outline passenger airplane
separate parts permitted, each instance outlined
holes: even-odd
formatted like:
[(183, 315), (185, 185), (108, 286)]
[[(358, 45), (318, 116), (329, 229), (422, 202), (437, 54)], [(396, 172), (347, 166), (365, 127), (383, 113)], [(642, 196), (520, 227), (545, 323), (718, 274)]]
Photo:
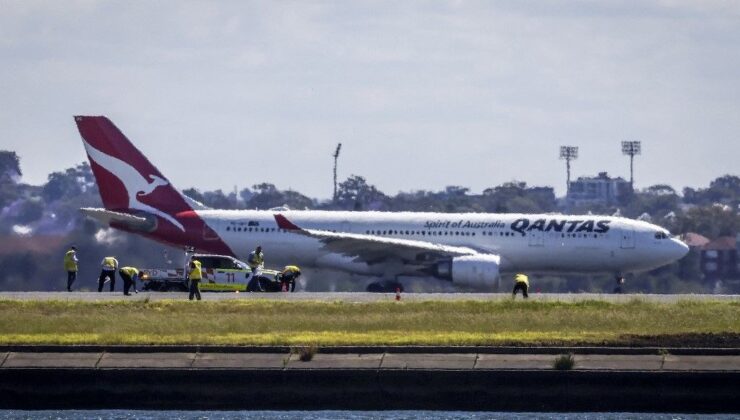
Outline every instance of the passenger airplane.
[(491, 289), (496, 286), (501, 273), (609, 273), (619, 275), (629, 272), (648, 270), (673, 262), (688, 253), (688, 247), (662, 227), (621, 217), (586, 215), (577, 216), (550, 214), (452, 214), (442, 213), (263, 210), (223, 210), (209, 209), (179, 192), (122, 133), (110, 120), (102, 116), (76, 116), (76, 120), (105, 208), (82, 208), (85, 214), (113, 227), (175, 246), (191, 246), (201, 252), (224, 254), (243, 259), (259, 244), (266, 248), (269, 264), (290, 264), (378, 277), (375, 289), (381, 286), (394, 287), (397, 279), (404, 276), (434, 277), (466, 288)]

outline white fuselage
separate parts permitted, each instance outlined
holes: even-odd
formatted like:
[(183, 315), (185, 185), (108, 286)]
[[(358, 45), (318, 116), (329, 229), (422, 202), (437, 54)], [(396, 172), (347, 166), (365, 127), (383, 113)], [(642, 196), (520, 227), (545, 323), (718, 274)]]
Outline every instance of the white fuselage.
[(325, 250), (320, 240), (278, 228), (274, 215), (279, 212), (301, 228), (423, 241), (438, 244), (469, 247), (480, 252), (501, 256), (501, 272), (574, 273), (621, 273), (651, 269), (670, 263), (685, 255), (688, 248), (681, 241), (671, 238), (665, 229), (648, 223), (619, 217), (601, 216), (568, 216), (556, 214), (471, 214), (309, 211), (257, 211), (198, 210), (198, 214), (217, 234), (239, 258), (244, 259), (258, 244), (263, 247), (268, 262), (272, 265), (298, 264), (309, 267), (335, 269), (358, 274), (386, 275), (392, 261), (372, 266)]

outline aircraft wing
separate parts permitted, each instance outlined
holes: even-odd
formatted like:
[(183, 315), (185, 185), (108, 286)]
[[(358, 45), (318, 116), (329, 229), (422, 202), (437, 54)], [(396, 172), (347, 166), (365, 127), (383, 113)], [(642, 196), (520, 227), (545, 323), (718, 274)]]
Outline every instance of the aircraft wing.
[(323, 243), (325, 250), (350, 257), (354, 257), (356, 262), (364, 262), (369, 264), (380, 263), (388, 259), (399, 258), (408, 263), (424, 265), (442, 258), (479, 254), (472, 248), (436, 244), (431, 242), (384, 237), (372, 235), (305, 229), (298, 227), (281, 214), (275, 214), (275, 218), (279, 228), (318, 239)]

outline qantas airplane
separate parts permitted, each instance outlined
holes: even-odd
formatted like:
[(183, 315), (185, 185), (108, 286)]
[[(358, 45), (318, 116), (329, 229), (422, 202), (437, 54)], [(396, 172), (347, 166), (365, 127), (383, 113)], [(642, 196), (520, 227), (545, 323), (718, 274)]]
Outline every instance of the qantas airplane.
[(626, 218), (594, 215), (449, 213), (313, 211), (280, 209), (266, 210), (224, 210), (210, 209), (179, 192), (109, 119), (103, 116), (76, 116), (75, 120), (99, 188), (105, 208), (82, 208), (85, 214), (115, 228), (179, 247), (190, 246), (201, 252), (229, 255), (243, 259), (258, 245), (263, 245), (271, 265), (296, 264), (302, 266), (377, 277), (375, 288), (395, 289), (398, 280), (408, 276), (435, 278), (466, 289), (492, 290), (496, 289), (501, 273), (608, 273), (617, 275), (656, 268), (682, 258), (688, 251), (688, 247), (662, 227)]

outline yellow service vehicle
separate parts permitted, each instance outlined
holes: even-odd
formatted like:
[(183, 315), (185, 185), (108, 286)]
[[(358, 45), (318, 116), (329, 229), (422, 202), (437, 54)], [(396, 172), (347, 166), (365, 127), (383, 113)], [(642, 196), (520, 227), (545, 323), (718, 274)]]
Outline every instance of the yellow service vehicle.
[[(261, 291), (276, 292), (281, 290), (278, 270), (261, 269), (254, 275), (246, 263), (229, 256), (205, 254), (191, 254), (201, 262), (202, 276), (200, 287), (200, 291), (229, 292)], [(141, 269), (145, 273), (141, 276), (142, 290), (161, 291), (188, 291), (188, 280), (185, 275), (185, 269), (148, 269)]]

